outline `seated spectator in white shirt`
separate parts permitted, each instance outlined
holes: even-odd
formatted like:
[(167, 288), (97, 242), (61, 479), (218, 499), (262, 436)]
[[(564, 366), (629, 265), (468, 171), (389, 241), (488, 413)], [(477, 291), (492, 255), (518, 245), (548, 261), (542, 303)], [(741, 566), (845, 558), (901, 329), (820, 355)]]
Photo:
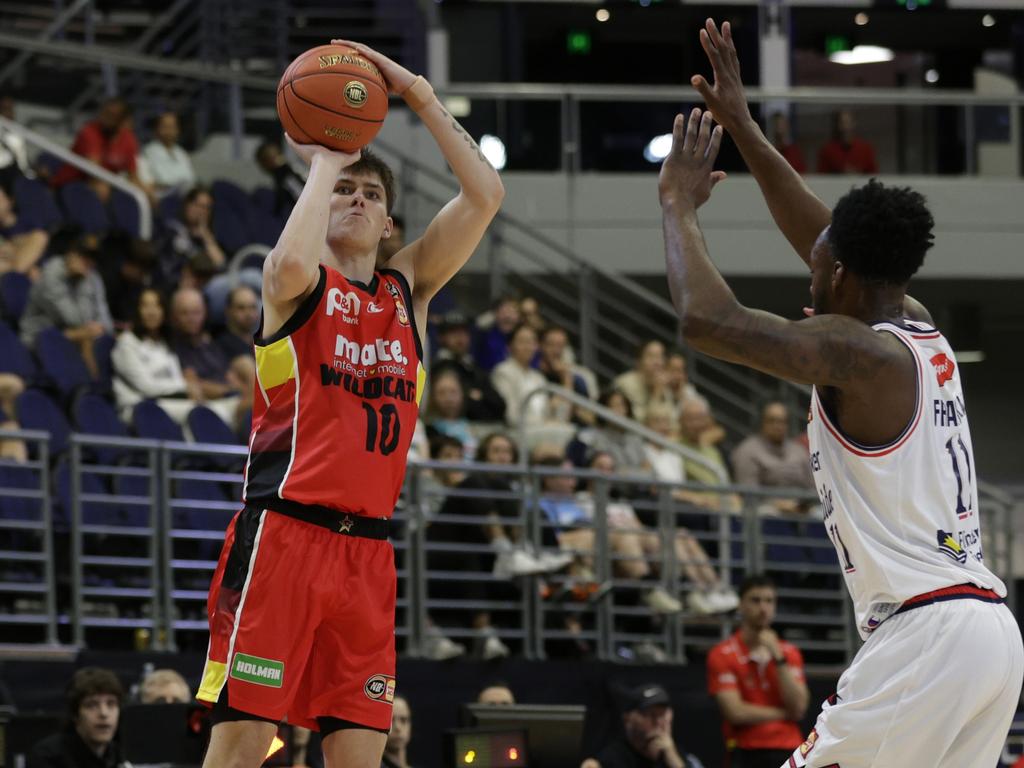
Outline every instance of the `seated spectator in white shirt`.
[(613, 382), (613, 386), (624, 393), (631, 403), (634, 418), (642, 422), (646, 419), (647, 408), (657, 402), (674, 406), (673, 399), (668, 387), (668, 380), (665, 357), (665, 346), (660, 341), (652, 340), (643, 344), (638, 351), (636, 368), (619, 375)]
[(93, 343), (99, 337), (112, 331), (112, 321), (102, 280), (95, 267), (97, 256), (95, 236), (83, 234), (79, 228), (67, 227), (54, 237), (55, 251), (64, 255), (49, 259), (41, 270), (40, 277), (31, 287), (25, 312), (21, 321), (21, 339), (26, 346), (33, 348), (40, 332), (49, 327), (58, 327), (70, 341), (76, 344), (93, 377), (99, 375), (93, 351)]
[(150, 288), (141, 292), (131, 329), (119, 335), (112, 352), (112, 361), (114, 373), (113, 388), (116, 403), (123, 421), (130, 421), (132, 408), (144, 399), (156, 399), (159, 405), (179, 422), (183, 421), (198, 395), (198, 385), (190, 385), (185, 379), (177, 356), (168, 344), (167, 312), (163, 298), (157, 290)]
[(535, 426), (543, 423), (548, 419), (549, 399), (545, 392), (526, 399), (529, 394), (546, 384), (546, 378), (531, 365), (538, 350), (537, 332), (529, 325), (521, 322), (511, 333), (509, 340), (509, 357), (497, 365), (492, 372), (492, 383), (506, 403), (506, 420), (512, 426), (525, 419), (526, 424)]
[(140, 156), (144, 162), (145, 172), (157, 195), (162, 196), (175, 192), (183, 192), (195, 186), (196, 180), (195, 172), (189, 155), (178, 143), (180, 135), (179, 119), (175, 113), (168, 111), (157, 116), (153, 122), (153, 130), (155, 138), (145, 145)]

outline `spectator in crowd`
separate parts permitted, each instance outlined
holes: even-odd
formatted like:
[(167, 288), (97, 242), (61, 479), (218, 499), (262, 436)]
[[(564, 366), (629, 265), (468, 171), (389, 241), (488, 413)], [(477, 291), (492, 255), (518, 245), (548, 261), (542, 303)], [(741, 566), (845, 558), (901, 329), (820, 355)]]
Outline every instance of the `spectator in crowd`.
[(195, 402), (201, 402), (202, 397), (198, 384), (185, 379), (177, 356), (169, 346), (169, 334), (166, 321), (167, 315), (162, 295), (155, 289), (149, 287), (140, 294), (131, 327), (119, 335), (112, 351), (112, 364), (114, 372), (113, 391), (121, 419), (130, 422), (132, 409), (137, 403), (145, 399), (156, 399), (160, 406), (179, 423), (183, 423)]
[(202, 295), (195, 288), (181, 288), (172, 296), (171, 319), (171, 346), (178, 358), (190, 392), (198, 394), (198, 399), (216, 412), (228, 424), (237, 430), (252, 404), (252, 397), (255, 380), (255, 361), (242, 356), (229, 361), (219, 346), (214, 343), (204, 328), (206, 312)]
[(115, 328), (123, 328), (131, 324), (135, 316), (140, 296), (143, 290), (155, 285), (157, 261), (151, 241), (133, 238), (125, 232), (114, 231), (107, 234), (102, 241), (101, 250), (103, 257), (98, 266), (103, 282)]
[[(15, 180), (20, 176), (30, 176), (31, 172), (28, 161), (24, 138), (15, 132), (0, 126), (0, 186), (11, 189)], [(8, 94), (0, 94), (0, 116), (12, 121), (16, 121), (14, 99)]]
[[(523, 538), (521, 529), (511, 527), (509, 521), (518, 518), (519, 511), (513, 486), (507, 475), (496, 472), (475, 472), (466, 477), (446, 500), (441, 512), (445, 517), (462, 518), (464, 522), (434, 522), (427, 528), (427, 539), (436, 546), (427, 555), (429, 569), (481, 572), (487, 569), (489, 557), (475, 551), (443, 551), (436, 544), (489, 544), (496, 552), (492, 572), (501, 579), (555, 571), (565, 567), (572, 558), (564, 553), (535, 552)], [(453, 583), (434, 579), (428, 586), (431, 598), (474, 599), (482, 600), (505, 599), (512, 587), (501, 583), (463, 582)], [(496, 432), (484, 437), (477, 449), (475, 461), (495, 465), (512, 465), (518, 462), (518, 448), (507, 434)], [(476, 655), (489, 659), (507, 656), (511, 650), (500, 640), (492, 624), (490, 611), (478, 611), (472, 621), (477, 637)]]
[(533, 297), (527, 296), (522, 298), (519, 302), (520, 322), (528, 323), (540, 336), (547, 325), (540, 313), (540, 307), (538, 301)]
[(26, 346), (32, 348), (40, 332), (49, 327), (58, 327), (78, 348), (93, 377), (99, 375), (92, 345), (99, 337), (112, 332), (112, 321), (102, 280), (96, 270), (97, 244), (94, 236), (84, 234), (77, 228), (68, 227), (54, 238), (55, 252), (63, 255), (58, 258), (50, 258), (41, 270), (39, 278), (31, 287), (25, 312), (21, 321), (21, 337)]
[(392, 720), (382, 758), (381, 768), (411, 768), (407, 755), (407, 749), (412, 736), (411, 710), (405, 697), (395, 694), (392, 705)]
[(465, 409), (467, 418), (471, 421), (500, 422), (504, 420), (506, 408), (504, 401), (492, 385), (490, 375), (477, 365), (470, 352), (472, 340), (469, 321), (459, 312), (450, 312), (443, 315), (438, 327), (438, 349), (434, 358), (435, 368), (442, 365), (453, 367), (460, 375), (466, 397)]
[[(125, 174), (130, 181), (141, 188), (146, 189), (137, 172), (137, 159), (139, 152), (139, 144), (131, 124), (131, 110), (122, 98), (112, 97), (103, 102), (96, 119), (85, 124), (79, 131), (71, 148), (73, 152), (117, 175)], [(65, 163), (55, 174), (52, 180), (53, 186), (61, 186), (70, 182), (87, 179), (86, 175), (74, 166)], [(110, 191), (108, 183), (89, 177), (88, 182), (103, 202), (109, 201)]]
[(171, 111), (164, 111), (153, 120), (153, 130), (154, 138), (143, 148), (141, 158), (144, 162), (145, 171), (156, 195), (160, 196), (193, 188), (197, 181), (190, 156), (179, 144), (180, 128), (178, 115)]
[[(713, 420), (707, 399), (699, 396), (682, 401), (680, 408), (678, 440), (681, 445), (699, 454), (720, 471), (721, 476), (707, 466), (689, 458), (683, 457), (684, 476), (688, 482), (706, 485), (719, 485), (731, 482), (729, 469), (721, 452), (716, 445), (724, 435), (724, 430)], [(705, 508), (739, 510), (742, 505), (740, 497), (735, 494), (722, 495), (715, 492), (703, 492), (688, 490), (683, 494), (689, 502)]]
[(30, 750), (26, 768), (130, 768), (114, 738), (117, 731), (124, 690), (116, 675), (109, 670), (95, 667), (86, 667), (75, 671), (66, 693), (67, 714), (70, 722), (66, 729), (39, 742)]
[(788, 115), (784, 112), (780, 111), (771, 114), (772, 136), (772, 142), (774, 147), (786, 160), (797, 173), (804, 174), (806, 170), (806, 164), (803, 152), (798, 144), (793, 141)]
[(481, 369), (489, 372), (508, 357), (509, 351), (508, 347), (510, 334), (520, 325), (521, 315), (518, 301), (514, 296), (504, 295), (494, 302), (492, 312), (478, 319), (477, 335), (474, 346), (474, 358)]
[(536, 331), (526, 323), (521, 323), (512, 330), (509, 339), (509, 357), (492, 370), (492, 382), (496, 391), (501, 395), (506, 405), (506, 420), (509, 425), (517, 425), (524, 421), (528, 425), (534, 426), (542, 424), (550, 419), (549, 397), (544, 392), (527, 398), (533, 392), (547, 383), (545, 377), (531, 365), (538, 350), (538, 341)]
[(263, 141), (256, 150), (255, 158), (261, 169), (273, 179), (275, 196), (274, 214), (279, 217), (288, 217), (304, 186), (305, 181), (291, 166), (287, 161), (282, 151), (279, 143), (272, 141)]
[(509, 685), (503, 681), (493, 681), (479, 691), (476, 701), (479, 704), (483, 704), (493, 706), (507, 706), (516, 704), (515, 696)]
[(780, 639), (771, 626), (776, 610), (776, 592), (773, 582), (765, 576), (750, 575), (740, 585), (740, 627), (734, 634), (714, 647), (707, 657), (708, 692), (715, 698), (723, 718), (723, 731), (731, 768), (778, 768), (804, 740), (800, 724), (808, 706), (809, 694), (804, 675), (802, 655), (796, 647)]
[(674, 712), (668, 692), (660, 685), (652, 683), (625, 691), (622, 696), (622, 718), (623, 732), (608, 743), (595, 758), (584, 761), (582, 768), (704, 768), (700, 760), (677, 745), (672, 730)]
[(240, 356), (248, 358), (254, 358), (254, 337), (260, 318), (260, 308), (259, 297), (253, 289), (246, 285), (238, 285), (229, 292), (225, 315), (225, 327), (216, 340), (226, 359), (231, 361)]
[(192, 691), (183, 676), (175, 670), (168, 668), (154, 669), (144, 678), (139, 693), (140, 703), (145, 704), (189, 703), (192, 699)]
[(666, 363), (666, 384), (670, 398), (677, 409), (687, 399), (700, 396), (688, 377), (687, 362), (685, 356), (677, 352), (669, 354)]
[[(569, 338), (565, 329), (552, 325), (543, 329), (540, 333), (540, 352), (537, 369), (547, 381), (570, 390), (583, 397), (590, 397), (586, 382), (582, 376), (574, 371), (569, 352)], [(556, 398), (551, 404), (551, 417), (557, 421), (567, 421), (571, 419), (581, 423), (590, 423), (590, 412), (573, 408), (570, 403)]]
[[(49, 241), (48, 233), (41, 229), (26, 230), (18, 226), (18, 217), (11, 187), (0, 183), (0, 272), (14, 271), (31, 275), (35, 270), (35, 266), (45, 252)], [(2, 142), (0, 144), (0, 155), (2, 155)], [(4, 134), (0, 133), (0, 142)]]
[(457, 439), (462, 445), (465, 452), (465, 459), (471, 460), (477, 445), (477, 441), (470, 428), (470, 424), (465, 415), (465, 398), (461, 378), (456, 369), (448, 367), (435, 368), (431, 378), (425, 418), (429, 439), (442, 434)]
[(380, 269), (386, 266), (387, 262), (405, 245), (405, 223), (403, 217), (396, 214), (392, 214), (392, 227), (390, 236), (382, 240), (379, 247), (376, 264), (376, 268)]
[(821, 148), (818, 158), (818, 172), (826, 174), (859, 174), (864, 175), (877, 174), (879, 170), (873, 145), (856, 135), (854, 115), (850, 109), (841, 109), (833, 115), (833, 138)]
[[(644, 441), (636, 434), (628, 431), (611, 422), (598, 417), (594, 426), (581, 428), (567, 447), (567, 454), (576, 466), (587, 466), (596, 453), (605, 452), (611, 455), (620, 471), (625, 474), (648, 474), (652, 471), (646, 455)], [(607, 389), (598, 397), (598, 403), (625, 419), (633, 419), (632, 407), (627, 397), (618, 389)]]
[(642, 345), (638, 353), (636, 368), (618, 376), (613, 383), (614, 387), (624, 393), (630, 401), (634, 418), (641, 422), (645, 420), (648, 407), (657, 403), (665, 404), (675, 407), (668, 385), (664, 344), (656, 340), (651, 340)]
[[(782, 402), (769, 402), (762, 408), (761, 427), (759, 433), (747, 437), (735, 449), (732, 454), (735, 482), (742, 485), (814, 490), (814, 485), (806, 447), (789, 437), (789, 410)], [(776, 499), (769, 505), (779, 512), (790, 513), (807, 511), (807, 503), (793, 499)]]
[(163, 280), (166, 285), (184, 285), (190, 287), (199, 287), (212, 275), (226, 267), (226, 256), (212, 233), (213, 197), (205, 187), (198, 186), (191, 189), (184, 197), (179, 218), (165, 221), (166, 233), (159, 245), (158, 252)]

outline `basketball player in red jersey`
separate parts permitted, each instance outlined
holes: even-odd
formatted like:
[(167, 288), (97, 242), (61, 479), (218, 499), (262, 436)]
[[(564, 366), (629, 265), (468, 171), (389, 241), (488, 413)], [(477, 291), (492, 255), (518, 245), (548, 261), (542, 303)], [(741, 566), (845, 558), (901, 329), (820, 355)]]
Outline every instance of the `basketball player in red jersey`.
[[(712, 111), (675, 117), (672, 147), (659, 176), (669, 288), (688, 343), (707, 354), (813, 387), (808, 425), (811, 466), (829, 534), (851, 598), (863, 644), (824, 705), (807, 740), (788, 757), (783, 768), (986, 768), (997, 763), (1017, 705), (1024, 676), (1024, 647), (1015, 618), (1005, 604), (1006, 586), (984, 564), (976, 469), (962, 383), (953, 349), (922, 306), (905, 293), (932, 243), (934, 222), (920, 193), (872, 181), (845, 194), (830, 211), (767, 140), (748, 111), (729, 23), (720, 29), (709, 19), (699, 37), (714, 69), (714, 86), (698, 75), (690, 80)], [(781, 230), (809, 268), (812, 305), (804, 319), (793, 321), (741, 305), (709, 258), (696, 212), (722, 174), (713, 170), (723, 127), (713, 127), (712, 112), (735, 139)]]
[(333, 768), (378, 768), (386, 741), (395, 686), (394, 619), (396, 576), (386, 525), (400, 492), (423, 384), (422, 339), (430, 298), (469, 260), (505, 195), (500, 178), (462, 127), (444, 109), (427, 82), (385, 56), (354, 42), (332, 41), (349, 45), (379, 67), (392, 93), (401, 94), (431, 132), (462, 189), (435, 217), (422, 237), (395, 253), (386, 269), (374, 270), (378, 248), (392, 233), (393, 178), (386, 166), (369, 152), (350, 154), (289, 142), (310, 167), (308, 179), (280, 238), (264, 263), (262, 325), (256, 336), (257, 383), (242, 510), (230, 524), (208, 601), (211, 638), (199, 699), (213, 705), (214, 728), (204, 767), (256, 768), (264, 761), (280, 720), (321, 730), (326, 763)]

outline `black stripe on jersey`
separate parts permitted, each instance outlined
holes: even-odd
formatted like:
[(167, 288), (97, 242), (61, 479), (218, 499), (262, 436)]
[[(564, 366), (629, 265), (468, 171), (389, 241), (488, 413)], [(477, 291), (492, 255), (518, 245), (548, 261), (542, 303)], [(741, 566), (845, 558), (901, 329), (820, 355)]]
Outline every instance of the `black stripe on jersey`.
[(394, 269), (381, 269), (381, 273), (393, 276), (399, 284), (400, 289), (402, 293), (410, 319), (410, 323), (413, 333), (418, 359), (420, 362), (425, 364), (420, 334), (417, 326), (411, 290), (408, 281), (403, 273)]
[(265, 339), (261, 339), (263, 327), (263, 315), (261, 310), (260, 323), (254, 335), (254, 343), (259, 346), (267, 346), (294, 333), (308, 321), (319, 304), (326, 288), (327, 276), (324, 265), (319, 265), (320, 276), (315, 288), (298, 307), (277, 332)]
[(233, 591), (240, 592), (244, 587), (261, 519), (262, 509), (250, 506), (246, 506), (237, 516), (234, 526), (234, 540), (227, 559), (221, 582), (221, 588)]
[(245, 494), (246, 499), (278, 497), (281, 483), (284, 478), (291, 460), (291, 445), (287, 451), (252, 451), (250, 457)]

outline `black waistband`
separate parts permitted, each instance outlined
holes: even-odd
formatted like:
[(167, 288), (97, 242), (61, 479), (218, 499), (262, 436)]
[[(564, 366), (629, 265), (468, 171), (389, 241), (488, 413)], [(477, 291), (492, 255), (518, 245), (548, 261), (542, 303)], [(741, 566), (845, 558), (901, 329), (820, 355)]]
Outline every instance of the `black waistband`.
[(338, 534), (372, 539), (383, 540), (389, 538), (390, 520), (386, 518), (375, 518), (340, 511), (323, 506), (303, 504), (285, 499), (267, 499), (265, 500), (249, 500), (247, 505), (264, 509), (324, 528)]

